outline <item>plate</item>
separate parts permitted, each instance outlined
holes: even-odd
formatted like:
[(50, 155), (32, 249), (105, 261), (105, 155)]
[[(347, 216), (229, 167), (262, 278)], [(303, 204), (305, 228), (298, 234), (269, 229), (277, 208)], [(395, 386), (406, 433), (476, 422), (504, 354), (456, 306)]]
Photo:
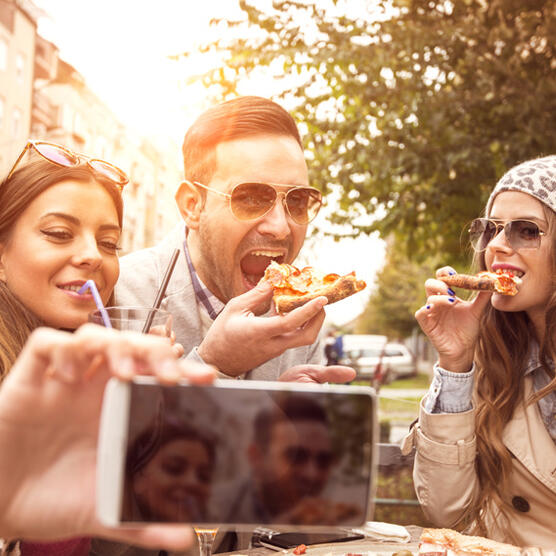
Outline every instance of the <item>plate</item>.
[[(410, 552), (414, 555), (418, 555), (418, 550), (415, 546), (415, 543), (407, 543), (407, 545), (403, 545), (394, 542), (390, 543), (379, 543), (385, 545), (379, 549), (372, 546), (378, 544), (368, 540), (364, 542), (358, 541), (354, 541), (343, 543), (332, 543), (308, 546), (304, 556), (339, 556), (345, 554), (368, 556), (391, 556), (399, 551), (406, 550)], [(293, 549), (281, 551), (281, 554), (294, 556)]]

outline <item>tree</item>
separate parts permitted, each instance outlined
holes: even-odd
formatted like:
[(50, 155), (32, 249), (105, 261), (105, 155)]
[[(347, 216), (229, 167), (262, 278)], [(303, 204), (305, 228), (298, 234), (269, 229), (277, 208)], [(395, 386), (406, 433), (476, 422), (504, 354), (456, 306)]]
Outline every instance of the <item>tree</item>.
[(425, 280), (434, 276), (436, 269), (439, 265), (438, 260), (431, 259), (419, 264), (408, 259), (403, 250), (391, 246), (387, 251), (386, 261), (382, 269), (377, 273), (375, 285), (367, 306), (357, 321), (356, 328), (356, 333), (377, 333), (384, 334), (391, 338), (405, 338), (411, 335), (417, 325), (413, 314), (426, 302), (424, 287)]
[(423, 260), (431, 253), (440, 253), (441, 262), (457, 265), (467, 258), (460, 239), (468, 221), (480, 214), (492, 185), (510, 167), (523, 160), (556, 151), (556, 0), (376, 0), (365, 14), (338, 15), (338, 0), (332, 0), (328, 9), (319, 0), (274, 0), (272, 9), (255, 8), (254, 1), (239, 0), (248, 23), (228, 22), (236, 36), (209, 45), (205, 50), (226, 49), (230, 53), (223, 66), (210, 69), (202, 78), (206, 86), (218, 86), (222, 99), (236, 94), (243, 78), (269, 68), (285, 86), (280, 95), (284, 101), (294, 102), (293, 114), (304, 126), (312, 182), (328, 193), (339, 183), (339, 207), (329, 219), (334, 223), (351, 225), (354, 234), (378, 231), (385, 238), (391, 235), (411, 259)]

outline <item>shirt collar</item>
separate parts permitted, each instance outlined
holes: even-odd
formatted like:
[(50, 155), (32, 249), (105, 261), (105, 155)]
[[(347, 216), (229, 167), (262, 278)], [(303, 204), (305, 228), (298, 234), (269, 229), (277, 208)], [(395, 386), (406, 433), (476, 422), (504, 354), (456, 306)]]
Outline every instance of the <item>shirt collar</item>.
[(187, 227), (183, 244), (185, 258), (191, 277), (192, 284), (198, 304), (205, 308), (212, 320), (216, 319), (217, 315), (224, 309), (225, 304), (216, 297), (204, 284), (200, 278), (193, 264), (188, 250), (186, 236), (187, 238)]

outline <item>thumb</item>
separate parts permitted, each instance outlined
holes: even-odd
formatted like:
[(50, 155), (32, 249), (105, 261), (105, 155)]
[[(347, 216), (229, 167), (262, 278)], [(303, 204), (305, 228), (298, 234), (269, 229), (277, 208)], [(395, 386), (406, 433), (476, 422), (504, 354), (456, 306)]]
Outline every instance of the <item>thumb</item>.
[(251, 311), (255, 314), (258, 315), (265, 313), (269, 307), (273, 292), (273, 287), (268, 281), (261, 280), (255, 287), (245, 293), (235, 297), (232, 301), (233, 307)]
[(491, 298), (493, 292), (489, 291), (481, 291), (472, 302), (473, 311), (476, 315), (478, 317), (483, 313)]

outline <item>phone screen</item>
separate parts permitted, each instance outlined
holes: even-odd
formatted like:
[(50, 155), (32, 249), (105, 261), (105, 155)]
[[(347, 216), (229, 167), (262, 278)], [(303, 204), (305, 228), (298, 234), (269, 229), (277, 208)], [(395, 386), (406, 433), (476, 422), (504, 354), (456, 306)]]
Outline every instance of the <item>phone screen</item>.
[(306, 526), (359, 525), (366, 521), (369, 497), (374, 423), (374, 398), (362, 392), (294, 391), (190, 386), (171, 386), (132, 383), (121, 516), (121, 522), (174, 522), (228, 524), (277, 524)]

